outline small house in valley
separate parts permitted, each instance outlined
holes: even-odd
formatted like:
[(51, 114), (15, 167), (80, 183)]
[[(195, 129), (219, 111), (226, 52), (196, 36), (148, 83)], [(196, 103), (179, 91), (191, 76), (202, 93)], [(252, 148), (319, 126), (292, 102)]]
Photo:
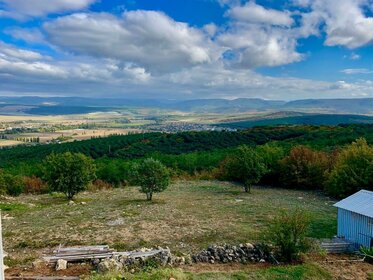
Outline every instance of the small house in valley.
[(373, 191), (362, 190), (333, 205), (338, 208), (338, 237), (343, 238), (359, 247), (364, 247), (369, 248), (373, 247)]

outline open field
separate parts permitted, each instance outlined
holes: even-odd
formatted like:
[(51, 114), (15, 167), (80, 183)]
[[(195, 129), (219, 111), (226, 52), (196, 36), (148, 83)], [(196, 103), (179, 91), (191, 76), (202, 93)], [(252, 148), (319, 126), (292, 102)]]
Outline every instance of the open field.
[[(76, 205), (68, 205), (64, 197), (55, 195), (23, 196), (13, 199), (3, 199), (0, 205), (4, 215), (4, 244), (9, 255), (5, 262), (13, 268), (8, 273), (27, 275), (35, 275), (32, 269), (23, 269), (30, 266), (32, 261), (45, 253), (49, 253), (60, 244), (67, 245), (84, 245), (107, 244), (119, 250), (136, 249), (142, 247), (169, 246), (175, 255), (197, 252), (212, 243), (223, 243), (236, 244), (244, 242), (255, 242), (261, 239), (269, 222), (281, 210), (289, 211), (301, 207), (312, 214), (312, 226), (308, 236), (317, 238), (332, 237), (336, 230), (336, 210), (332, 205), (335, 201), (314, 192), (298, 191), (258, 187), (254, 188), (252, 194), (243, 193), (240, 186), (226, 182), (202, 181), (181, 181), (172, 184), (166, 192), (156, 195), (153, 202), (146, 202), (143, 194), (133, 187), (96, 192), (85, 192), (76, 197)], [(196, 264), (192, 266), (183, 266), (177, 269), (164, 269), (136, 274), (125, 274), (125, 279), (137, 279), (168, 280), (171, 276), (178, 280), (237, 279), (293, 279), (323, 280), (334, 279), (347, 279), (366, 280), (373, 267), (366, 263), (348, 262), (349, 256), (331, 256), (326, 257), (308, 257), (303, 265), (272, 267), (267, 264)], [(87, 279), (115, 279), (116, 274), (100, 275), (91, 274), (89, 266), (73, 266), (66, 271), (56, 272), (49, 270), (43, 271), (44, 275), (50, 273), (54, 275), (87, 275)]]
[[(106, 137), (112, 135), (126, 135), (129, 133), (138, 133), (142, 130), (134, 129), (123, 129), (117, 128), (119, 129), (107, 128), (98, 128), (96, 129), (73, 129), (61, 130), (54, 132), (27, 133), (23, 133), (17, 134), (13, 136), (15, 138), (32, 138), (37, 137), (40, 139), (40, 143), (46, 143), (58, 139), (66, 139), (63, 141), (86, 140), (90, 139), (93, 137)], [(20, 144), (24, 144), (23, 142), (17, 141), (12, 141), (16, 143), (14, 145)], [(12, 136), (7, 136), (11, 138)]]
[(83, 193), (76, 198), (78, 203), (83, 201), (88, 204), (68, 205), (64, 197), (47, 195), (39, 196), (22, 196), (15, 199), (3, 201), (0, 206), (6, 216), (4, 223), (4, 244), (10, 255), (11, 262), (23, 263), (39, 256), (43, 251), (52, 249), (62, 243), (66, 245), (83, 245), (108, 244), (117, 249), (134, 249), (144, 246), (169, 246), (174, 253), (189, 253), (198, 251), (212, 243), (231, 243), (254, 242), (262, 238), (262, 233), (273, 216), (281, 209), (289, 211), (298, 207), (304, 208), (312, 213), (313, 221), (310, 236), (320, 238), (333, 236), (336, 231), (336, 209), (331, 205), (335, 202), (312, 192), (307, 192), (265, 188), (255, 188), (252, 194), (244, 194), (240, 187), (230, 183), (201, 181), (203, 182), (179, 182), (174, 184), (165, 192), (155, 196), (154, 202), (146, 202), (144, 196), (135, 188), (116, 189), (97, 193)]
[(20, 145), (24, 144), (24, 143), (20, 141), (10, 140), (1, 139), (0, 142), (0, 148), (3, 147), (8, 147)]

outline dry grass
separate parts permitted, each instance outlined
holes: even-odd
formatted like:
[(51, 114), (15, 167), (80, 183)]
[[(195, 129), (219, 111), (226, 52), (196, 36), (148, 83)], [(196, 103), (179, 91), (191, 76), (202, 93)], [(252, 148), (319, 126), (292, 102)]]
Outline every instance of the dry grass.
[(24, 144), (23, 142), (11, 140), (0, 140), (0, 147), (6, 147), (19, 145)]
[(279, 189), (255, 188), (252, 195), (243, 193), (240, 187), (229, 183), (228, 182), (179, 182), (172, 185), (166, 192), (155, 195), (154, 202), (147, 202), (142, 194), (135, 188), (117, 189), (78, 195), (76, 205), (68, 205), (64, 197), (47, 195), (37, 196), (22, 196), (14, 200), (2, 202), (0, 206), (7, 215), (4, 221), (4, 241), (6, 249), (14, 260), (20, 261), (29, 259), (60, 244), (71, 245), (79, 245), (108, 244), (119, 249), (132, 249), (144, 246), (169, 246), (173, 252), (187, 253), (202, 249), (212, 243), (236, 243), (260, 240), (260, 234), (274, 215), (281, 209), (289, 210), (302, 207), (311, 212), (314, 218), (314, 224), (311, 234), (316, 237), (326, 237), (335, 234), (335, 220), (336, 212), (332, 205), (333, 201), (314, 193)]

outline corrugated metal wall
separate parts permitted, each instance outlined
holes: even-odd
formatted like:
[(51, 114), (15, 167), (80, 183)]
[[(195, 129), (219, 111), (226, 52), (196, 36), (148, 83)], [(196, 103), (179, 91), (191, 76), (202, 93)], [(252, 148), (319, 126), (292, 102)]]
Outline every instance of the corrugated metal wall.
[(342, 209), (338, 208), (338, 236), (343, 237), (348, 240), (352, 242), (356, 243), (360, 246), (362, 246), (370, 248), (373, 236), (373, 219), (363, 215), (355, 213)]

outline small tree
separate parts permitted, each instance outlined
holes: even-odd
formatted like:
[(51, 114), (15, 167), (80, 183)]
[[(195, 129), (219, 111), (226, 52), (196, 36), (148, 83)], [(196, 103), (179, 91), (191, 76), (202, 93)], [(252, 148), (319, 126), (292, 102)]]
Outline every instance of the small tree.
[(48, 184), (50, 192), (51, 191), (64, 193), (70, 201), (76, 194), (86, 189), (89, 184), (96, 178), (95, 173), (95, 167), (93, 160), (82, 154), (73, 154), (68, 152), (63, 154), (52, 154), (45, 158), (43, 172), (44, 174), (43, 178)]
[(345, 148), (338, 154), (335, 165), (330, 174), (330, 176), (326, 186), (326, 191), (332, 195), (339, 197), (345, 197), (363, 189), (373, 190), (373, 148), (368, 145), (365, 139), (358, 139), (358, 140)]
[(168, 169), (159, 161), (155, 160), (152, 158), (148, 158), (143, 161), (139, 164), (134, 165), (132, 172), (132, 179), (134, 183), (140, 186), (140, 192), (145, 193), (147, 197), (147, 200), (151, 201), (154, 193), (158, 193), (162, 192), (168, 188), (170, 181), (170, 177)]
[(305, 189), (322, 189), (324, 185), (328, 171), (330, 167), (330, 160), (327, 154), (323, 152), (313, 150), (304, 146), (297, 146), (292, 148), (289, 155), (280, 161), (280, 171), (281, 169), (280, 181), (281, 185), (288, 188)]
[(287, 212), (283, 211), (275, 218), (269, 228), (267, 235), (268, 240), (275, 245), (279, 257), (287, 262), (291, 262), (299, 259), (301, 253), (306, 252), (309, 248), (309, 243), (306, 237), (309, 229), (310, 223), (310, 218), (308, 214), (301, 210), (297, 209), (297, 210), (291, 212)]
[(258, 183), (267, 170), (265, 164), (260, 156), (253, 148), (246, 146), (240, 146), (235, 152), (232, 156), (228, 157), (224, 162), (225, 166), (223, 168), (225, 169), (226, 177), (233, 180), (243, 183), (245, 192), (251, 192), (251, 185)]

